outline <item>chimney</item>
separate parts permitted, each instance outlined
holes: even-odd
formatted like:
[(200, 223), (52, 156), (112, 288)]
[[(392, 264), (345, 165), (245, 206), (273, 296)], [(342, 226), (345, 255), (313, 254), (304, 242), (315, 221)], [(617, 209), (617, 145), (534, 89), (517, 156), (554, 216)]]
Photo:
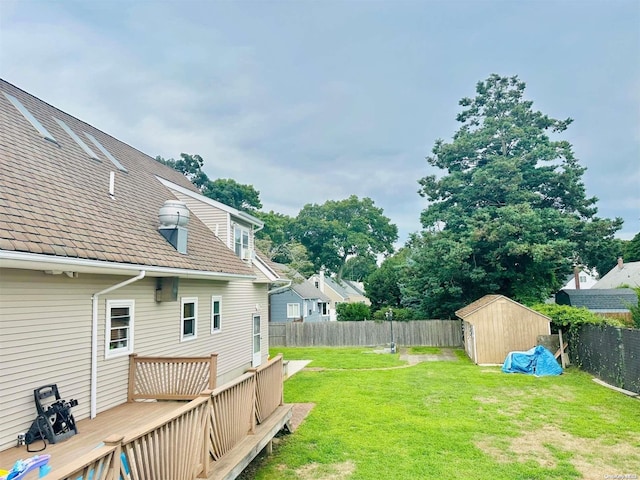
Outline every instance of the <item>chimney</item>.
[(164, 238), (180, 253), (187, 254), (187, 236), (188, 232), (186, 226), (189, 219), (189, 211), (185, 203), (177, 200), (169, 200), (164, 202), (163, 206), (159, 209), (159, 231)]
[(580, 289), (580, 277), (579, 279), (580, 273), (580, 269), (576, 264), (574, 267), (574, 275), (575, 289), (578, 290)]
[(620, 270), (622, 270), (624, 267), (623, 259), (622, 257), (618, 257), (617, 261), (617, 265)]
[(320, 269), (319, 276), (319, 287), (320, 291), (324, 293), (325, 289), (325, 276), (324, 269)]

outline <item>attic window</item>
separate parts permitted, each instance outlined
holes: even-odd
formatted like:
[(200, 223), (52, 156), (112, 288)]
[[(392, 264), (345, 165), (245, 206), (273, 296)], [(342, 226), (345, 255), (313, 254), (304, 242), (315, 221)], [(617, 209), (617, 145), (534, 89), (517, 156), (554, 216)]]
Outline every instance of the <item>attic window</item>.
[(127, 173), (126, 168), (114, 157), (110, 153), (95, 137), (88, 133), (84, 132), (85, 136), (107, 157), (120, 171)]
[(97, 154), (79, 137), (61, 120), (54, 117), (54, 119), (60, 126), (87, 154), (90, 158), (99, 161)]
[(46, 129), (22, 104), (18, 99), (7, 93), (3, 92), (5, 96), (15, 107), (32, 125), (44, 139), (57, 144), (57, 142), (55, 139)]

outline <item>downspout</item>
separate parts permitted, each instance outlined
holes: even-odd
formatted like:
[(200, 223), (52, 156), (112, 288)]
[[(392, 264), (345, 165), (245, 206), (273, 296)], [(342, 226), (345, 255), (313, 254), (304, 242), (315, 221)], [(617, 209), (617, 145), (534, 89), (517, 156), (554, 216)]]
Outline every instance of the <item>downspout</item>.
[(120, 288), (137, 281), (145, 277), (146, 272), (143, 269), (138, 275), (122, 282), (95, 293), (92, 296), (92, 317), (91, 370), (90, 399), (90, 418), (95, 419), (97, 407), (97, 364), (98, 354), (97, 350), (98, 336), (98, 302), (99, 296)]

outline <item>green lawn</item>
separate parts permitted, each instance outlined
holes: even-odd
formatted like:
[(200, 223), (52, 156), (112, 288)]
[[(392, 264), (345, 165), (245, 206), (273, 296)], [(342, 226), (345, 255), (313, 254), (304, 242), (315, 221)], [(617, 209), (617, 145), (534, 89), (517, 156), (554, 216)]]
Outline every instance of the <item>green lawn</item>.
[(312, 359), (311, 369), (300, 372), (285, 382), (285, 402), (317, 404), (295, 434), (284, 437), (272, 455), (263, 460), (255, 475), (256, 479), (320, 479), (324, 480), (359, 479), (541, 479), (604, 478), (608, 475), (640, 475), (640, 402), (593, 383), (590, 375), (571, 368), (560, 377), (538, 377), (501, 373), (499, 367), (477, 367), (458, 352), (457, 361), (428, 362), (405, 368), (397, 355), (373, 353), (371, 348), (278, 348), (271, 351), (272, 355), (283, 352), (286, 359)]

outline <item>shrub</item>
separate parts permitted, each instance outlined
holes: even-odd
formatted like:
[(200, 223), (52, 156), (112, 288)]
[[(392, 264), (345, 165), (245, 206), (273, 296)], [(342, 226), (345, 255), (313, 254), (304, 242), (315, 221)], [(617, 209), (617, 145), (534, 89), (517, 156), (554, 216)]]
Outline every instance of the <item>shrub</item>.
[[(393, 319), (395, 321), (405, 321), (416, 320), (417, 318), (416, 312), (412, 309), (408, 308), (396, 308), (392, 307)], [(387, 321), (386, 314), (390, 307), (384, 307), (373, 313), (373, 319), (377, 321)]]
[(341, 303), (336, 306), (337, 320), (340, 321), (361, 321), (371, 319), (371, 314), (370, 307), (362, 303)]
[(564, 305), (552, 304), (536, 304), (530, 308), (551, 318), (552, 322), (552, 330), (556, 331), (560, 329), (572, 331), (582, 324), (605, 325), (605, 324), (618, 327), (623, 326), (621, 321), (617, 319), (603, 317), (592, 312), (585, 308), (581, 308)]
[(638, 298), (638, 302), (634, 305), (628, 305), (628, 309), (630, 310), (632, 317), (633, 323), (636, 328), (640, 329), (640, 287), (632, 289), (636, 292)]

